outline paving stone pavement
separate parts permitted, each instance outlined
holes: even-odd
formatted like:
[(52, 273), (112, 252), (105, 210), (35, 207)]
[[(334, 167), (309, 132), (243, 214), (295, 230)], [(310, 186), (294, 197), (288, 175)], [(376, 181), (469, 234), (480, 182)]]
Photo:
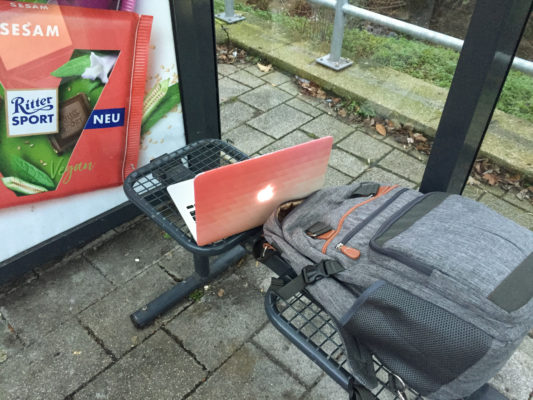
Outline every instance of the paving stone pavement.
[[(190, 274), (193, 269), (192, 256), (181, 248), (148, 219), (143, 217), (109, 232), (96, 242), (52, 266), (42, 266), (24, 277), (0, 288), (0, 400), (23, 399), (177, 399), (277, 399), (310, 400), (347, 398), (345, 392), (277, 331), (268, 321), (263, 308), (263, 294), (268, 287), (273, 273), (249, 256), (234, 265), (194, 299), (185, 300), (144, 330), (135, 329), (129, 319), (129, 314)], [(328, 114), (328, 107), (323, 101), (300, 94), (291, 77), (281, 71), (262, 72), (251, 64), (219, 65), (222, 137), (251, 155), (257, 155), (330, 134), (336, 139), (325, 185), (346, 184), (358, 179), (391, 182), (414, 188), (420, 184), (426, 158), (406, 150), (391, 138), (383, 138), (365, 126), (338, 119)], [(513, 400), (528, 400), (533, 389), (533, 338), (528, 337), (502, 371), (490, 382)], [(533, 230), (533, 207), (517, 198), (515, 193), (484, 186), (466, 186), (465, 195), (480, 201)]]

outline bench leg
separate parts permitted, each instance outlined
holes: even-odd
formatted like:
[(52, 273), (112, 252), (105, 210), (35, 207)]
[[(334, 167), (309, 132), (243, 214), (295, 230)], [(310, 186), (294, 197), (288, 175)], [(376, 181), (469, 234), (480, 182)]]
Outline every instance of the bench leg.
[(209, 266), (209, 257), (194, 254), (195, 273), (183, 281), (178, 283), (173, 287), (146, 305), (130, 315), (131, 320), (137, 328), (142, 328), (150, 324), (159, 316), (178, 303), (195, 290), (210, 282), (217, 276), (223, 272), (231, 265), (244, 256), (247, 252), (243, 246), (237, 245), (221, 255)]

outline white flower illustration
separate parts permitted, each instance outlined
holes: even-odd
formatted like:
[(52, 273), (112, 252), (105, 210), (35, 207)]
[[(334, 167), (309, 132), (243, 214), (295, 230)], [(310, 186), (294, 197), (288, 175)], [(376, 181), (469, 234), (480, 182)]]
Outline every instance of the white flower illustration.
[(102, 83), (106, 84), (108, 81), (108, 75), (111, 70), (116, 62), (118, 56), (114, 55), (107, 55), (99, 56), (92, 52), (91, 51), (90, 58), (91, 65), (85, 69), (81, 77), (85, 79), (96, 80), (96, 77), (100, 79)]

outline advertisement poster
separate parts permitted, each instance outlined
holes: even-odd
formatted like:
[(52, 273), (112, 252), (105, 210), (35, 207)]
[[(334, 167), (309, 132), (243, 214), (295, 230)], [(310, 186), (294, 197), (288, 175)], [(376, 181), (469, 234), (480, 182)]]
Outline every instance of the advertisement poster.
[[(0, 234), (2, 238), (0, 249), (0, 264), (6, 260), (105, 212), (127, 201), (121, 185), (122, 175), (131, 172), (111, 165), (119, 160), (126, 166), (128, 154), (112, 154), (114, 137), (112, 133), (116, 126), (127, 126), (130, 122), (125, 106), (109, 100), (107, 107), (98, 107), (109, 99), (119, 96), (121, 91), (129, 90), (128, 85), (120, 81), (121, 68), (125, 68), (127, 51), (116, 45), (111, 51), (105, 44), (92, 48), (71, 36), (92, 35), (79, 28), (67, 28), (70, 36), (54, 42), (54, 57), (63, 57), (58, 68), (53, 70), (56, 86), (41, 82), (29, 91), (18, 90), (12, 74), (8, 76), (6, 65), (13, 70), (24, 63), (25, 52), (11, 53), (9, 58), (2, 56), (0, 96), (8, 123), (1, 133), (5, 139), (0, 144), (0, 172), (2, 176), (2, 186), (0, 192)], [(148, 53), (148, 63), (145, 80), (140, 89), (145, 101), (138, 123), (142, 125), (138, 148), (133, 149), (134, 158), (138, 158), (137, 166), (143, 165), (159, 155), (173, 151), (185, 145), (185, 137), (179, 95), (178, 78), (170, 12), (168, 2), (137, 0), (134, 9), (135, 13), (153, 17)], [(0, 35), (40, 35), (53, 37), (56, 24), (33, 21), (33, 31), (26, 30), (13, 19), (3, 18), (0, 11)], [(109, 169), (118, 172), (109, 174), (108, 182), (95, 182), (81, 177), (94, 168), (96, 160), (109, 162)], [(98, 135), (90, 134), (106, 128), (105, 142), (82, 146), (82, 141), (97, 140)], [(79, 194), (68, 194), (64, 197), (54, 198), (60, 192), (77, 186)], [(127, 20), (133, 16), (122, 12), (110, 12), (123, 15), (117, 19)], [(18, 75), (31, 76), (31, 68)], [(21, 205), (12, 205), (15, 201), (29, 202)], [(80, 156), (80, 162), (73, 163), (73, 158)], [(18, 3), (0, 0), (14, 6)], [(3, 56), (10, 50), (1, 49)], [(87, 39), (88, 44), (96, 41)], [(84, 152), (80, 148), (91, 149)]]

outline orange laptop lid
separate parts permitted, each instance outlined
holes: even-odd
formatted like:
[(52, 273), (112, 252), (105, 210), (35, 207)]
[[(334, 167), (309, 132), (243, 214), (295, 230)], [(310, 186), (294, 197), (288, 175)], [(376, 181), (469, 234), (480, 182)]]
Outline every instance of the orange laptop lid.
[(194, 181), (196, 213), (196, 229), (198, 245), (205, 245), (243, 231), (262, 225), (277, 206), (286, 201), (302, 198), (321, 188), (324, 182), (333, 139), (329, 136), (261, 156), (208, 171), (197, 176)]

